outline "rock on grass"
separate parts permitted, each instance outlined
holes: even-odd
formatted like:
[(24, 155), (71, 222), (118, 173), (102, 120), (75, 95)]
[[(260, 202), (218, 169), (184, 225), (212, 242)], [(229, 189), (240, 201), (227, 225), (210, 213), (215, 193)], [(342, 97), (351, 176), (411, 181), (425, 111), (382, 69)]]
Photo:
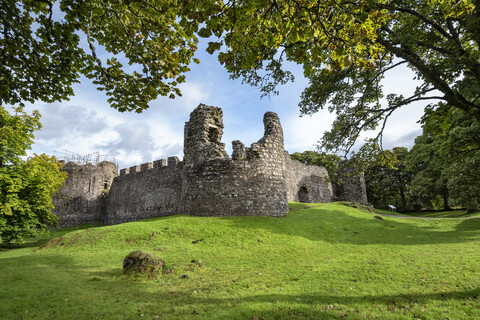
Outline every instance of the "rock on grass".
[(123, 270), (124, 274), (148, 274), (146, 275), (156, 274), (161, 270), (164, 264), (163, 260), (149, 253), (145, 252), (141, 250), (137, 250), (130, 253), (124, 258), (123, 263)]

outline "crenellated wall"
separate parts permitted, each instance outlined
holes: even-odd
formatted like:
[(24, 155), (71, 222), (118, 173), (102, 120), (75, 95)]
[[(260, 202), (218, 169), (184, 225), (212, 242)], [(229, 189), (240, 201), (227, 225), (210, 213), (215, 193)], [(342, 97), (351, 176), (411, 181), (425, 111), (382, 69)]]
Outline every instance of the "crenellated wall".
[(171, 157), (167, 160), (163, 159), (150, 163), (146, 163), (139, 166), (134, 166), (120, 171), (120, 175), (114, 179), (107, 198), (107, 208), (103, 223), (108, 224), (114, 224), (162, 216), (166, 216), (181, 213), (183, 212), (182, 191), (182, 177), (183, 163), (176, 157)]
[[(63, 169), (69, 174), (65, 185), (54, 198), (55, 212), (59, 217), (61, 226), (70, 226), (96, 222), (107, 224), (115, 224), (155, 217), (183, 214), (203, 216), (238, 216), (259, 215), (281, 217), (288, 213), (288, 201), (313, 202), (331, 202), (333, 197), (332, 186), (326, 169), (316, 166), (308, 166), (292, 160), (284, 148), (283, 130), (277, 113), (267, 112), (264, 116), (264, 136), (257, 142), (248, 147), (238, 140), (232, 142), (233, 154), (229, 157), (221, 140), (223, 132), (223, 114), (221, 109), (201, 104), (191, 113), (189, 121), (185, 124), (184, 161), (180, 161), (176, 156), (120, 170), (118, 177), (116, 165), (107, 161), (94, 166), (90, 164), (81, 166), (68, 162)], [(349, 190), (336, 199), (363, 202), (367, 197), (362, 180), (358, 179), (344, 185), (342, 190)]]

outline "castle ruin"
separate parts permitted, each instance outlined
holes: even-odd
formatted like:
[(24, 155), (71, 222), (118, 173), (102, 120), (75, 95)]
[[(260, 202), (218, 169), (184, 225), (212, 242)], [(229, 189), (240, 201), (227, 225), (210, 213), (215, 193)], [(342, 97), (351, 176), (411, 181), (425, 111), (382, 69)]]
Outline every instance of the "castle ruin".
[(318, 166), (309, 166), (293, 160), (284, 149), (284, 138), (281, 123), (276, 113), (268, 112), (264, 115), (264, 136), (257, 142), (248, 147), (238, 140), (232, 142), (233, 152), (231, 157), (225, 152), (225, 145), (221, 141), (223, 130), (223, 111), (219, 108), (201, 104), (191, 113), (189, 121), (185, 124), (184, 143), (184, 158), (181, 162), (176, 156), (120, 170), (119, 176), (116, 165), (107, 161), (96, 164), (79, 165), (69, 162), (62, 168), (68, 175), (65, 184), (54, 198), (54, 213), (58, 216), (61, 227), (72, 226), (90, 223), (115, 224), (155, 217), (183, 214), (202, 216), (242, 216), (257, 215), (281, 217), (288, 213), (288, 202), (326, 203), (335, 200), (346, 200), (367, 203), (363, 177), (346, 179), (336, 198), (326, 169)]

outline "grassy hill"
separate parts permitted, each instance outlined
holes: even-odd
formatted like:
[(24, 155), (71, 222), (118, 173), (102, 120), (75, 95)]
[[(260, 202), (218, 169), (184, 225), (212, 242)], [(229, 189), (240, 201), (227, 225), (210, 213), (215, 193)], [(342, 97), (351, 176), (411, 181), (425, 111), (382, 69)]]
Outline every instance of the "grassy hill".
[[(38, 239), (22, 247), (0, 249), (0, 318), (13, 319), (400, 319), (480, 319), (480, 219), (451, 219), (431, 220), (392, 218), (377, 219), (373, 213), (336, 203), (307, 205), (292, 203), (287, 218), (253, 217), (218, 217), (214, 218), (174, 216), (112, 226), (73, 231), (63, 230), (55, 234), (56, 238), (48, 242)], [(166, 260), (165, 273), (153, 278), (123, 276), (122, 262), (127, 253), (137, 249), (148, 251)]]

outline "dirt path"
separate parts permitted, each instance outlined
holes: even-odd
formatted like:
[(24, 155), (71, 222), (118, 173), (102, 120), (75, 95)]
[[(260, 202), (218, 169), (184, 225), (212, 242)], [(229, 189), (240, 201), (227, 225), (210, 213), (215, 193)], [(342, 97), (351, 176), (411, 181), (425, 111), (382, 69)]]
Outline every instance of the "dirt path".
[(375, 213), (375, 214), (383, 217), (405, 218), (420, 219), (430, 220), (433, 219), (480, 219), (480, 216), (472, 217), (422, 217), (405, 215), (393, 214), (384, 214), (376, 212)]

